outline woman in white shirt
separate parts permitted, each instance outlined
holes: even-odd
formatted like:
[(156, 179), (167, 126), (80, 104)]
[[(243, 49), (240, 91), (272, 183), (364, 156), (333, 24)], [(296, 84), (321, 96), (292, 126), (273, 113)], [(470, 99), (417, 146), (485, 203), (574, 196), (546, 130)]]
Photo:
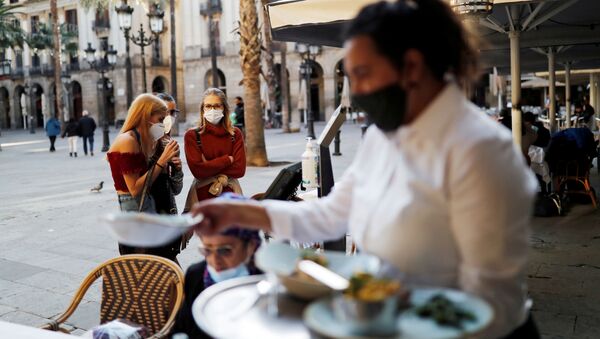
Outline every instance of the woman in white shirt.
[(408, 283), (456, 288), (484, 297), (495, 309), (494, 323), (481, 336), (487, 338), (539, 338), (526, 302), (526, 270), (529, 224), (536, 182), (508, 131), (490, 119), (467, 100), (455, 82), (468, 83), (477, 63), (476, 54), (467, 39), (460, 22), (444, 2), (437, 0), (416, 0), (378, 3), (364, 8), (348, 27), (344, 66), (350, 79), (353, 100), (367, 113), (374, 125), (369, 128), (353, 162), (330, 195), (317, 201), (297, 203), (270, 201), (260, 203), (208, 202), (196, 206), (193, 213), (204, 213), (206, 219), (196, 228), (199, 233), (212, 234), (234, 224), (270, 232), (277, 237), (309, 242), (337, 239), (350, 232), (361, 250), (381, 257), (403, 272)]

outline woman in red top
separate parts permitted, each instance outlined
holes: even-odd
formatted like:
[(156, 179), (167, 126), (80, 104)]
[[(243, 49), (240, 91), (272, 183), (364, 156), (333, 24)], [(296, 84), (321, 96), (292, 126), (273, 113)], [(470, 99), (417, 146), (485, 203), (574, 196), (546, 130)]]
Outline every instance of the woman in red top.
[[(230, 110), (225, 93), (217, 88), (210, 88), (204, 92), (200, 110), (200, 120), (198, 128), (187, 130), (184, 138), (185, 152), (188, 165), (195, 179), (186, 205), (191, 207), (191, 202), (204, 200), (216, 197), (223, 192), (233, 192), (241, 194), (241, 189), (237, 180), (244, 176), (246, 168), (245, 148), (241, 130), (233, 126), (229, 117)], [(193, 197), (193, 189), (197, 194)]]
[[(116, 138), (107, 155), (119, 201), (121, 211), (140, 211), (155, 213), (154, 203), (148, 191), (143, 201), (143, 207), (139, 208), (146, 179), (150, 172), (149, 184), (153, 183), (169, 162), (176, 166), (181, 167), (178, 145), (173, 139), (166, 145), (162, 154), (155, 163), (150, 164), (150, 159), (154, 152), (158, 139), (164, 136), (164, 127), (161, 123), (167, 114), (167, 106), (162, 100), (151, 94), (141, 94), (133, 101), (120, 134)], [(143, 253), (150, 253), (145, 249), (135, 248), (119, 244), (120, 254)]]

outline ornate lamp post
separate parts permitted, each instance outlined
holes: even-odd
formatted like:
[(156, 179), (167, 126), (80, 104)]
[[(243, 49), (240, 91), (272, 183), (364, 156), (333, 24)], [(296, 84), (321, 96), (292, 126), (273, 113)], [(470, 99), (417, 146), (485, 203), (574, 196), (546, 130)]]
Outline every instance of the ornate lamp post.
[[(164, 15), (164, 11), (160, 9), (158, 4), (153, 7), (151, 11), (147, 14), (149, 18), (149, 25), (152, 36), (147, 36), (148, 33), (143, 29), (143, 24), (140, 24), (140, 28), (137, 36), (128, 34), (131, 27), (133, 8), (124, 3), (115, 8), (119, 17), (119, 25), (124, 32), (126, 41), (130, 40), (132, 42), (136, 45), (141, 47), (142, 70), (143, 82), (143, 92), (147, 91), (146, 69), (145, 58), (145, 47), (149, 46), (158, 39), (158, 35), (162, 33), (164, 29), (164, 23), (163, 19)], [(129, 62), (129, 69), (131, 69), (130, 60), (126, 61), (126, 67)], [(128, 52), (129, 46), (128, 41), (125, 48)], [(127, 57), (129, 60), (129, 54), (127, 51)], [(127, 77), (131, 77), (130, 73)], [(131, 80), (127, 83), (131, 84)]]
[(203, 18), (209, 20), (209, 28), (211, 63), (212, 83), (212, 87), (219, 87), (220, 83), (219, 82), (217, 67), (217, 58), (216, 41), (215, 37), (216, 33), (216, 29), (222, 12), (222, 8), (220, 0), (207, 0), (201, 7), (200, 13)]
[[(157, 40), (159, 35), (164, 31), (164, 12), (158, 4), (154, 5), (150, 12), (146, 15), (149, 17), (149, 25), (152, 35), (148, 37), (148, 32), (143, 29), (143, 24), (140, 24), (140, 28), (137, 36), (129, 33), (132, 25), (132, 14), (134, 9), (125, 2), (114, 8), (118, 15), (119, 25), (124, 34), (126, 42), (126, 69), (128, 73), (126, 75), (128, 86), (127, 84), (128, 106), (131, 102), (132, 98), (132, 85), (131, 64), (129, 52), (129, 40), (136, 45), (141, 47), (142, 71), (143, 81), (143, 92), (147, 91), (146, 69), (145, 58), (145, 47), (149, 46)], [(131, 99), (129, 96), (131, 93)]]
[(296, 43), (296, 52), (299, 53), (303, 61), (300, 67), (300, 73), (305, 79), (306, 85), (307, 113), (307, 137), (310, 138), (315, 139), (314, 124), (314, 113), (311, 102), (311, 86), (312, 64), (321, 52), (321, 46), (315, 45), (310, 45), (302, 43)]
[[(117, 60), (117, 53), (111, 44), (108, 50), (101, 51), (100, 56), (96, 55), (96, 50), (88, 42), (88, 47), (84, 50), (86, 54), (86, 59), (92, 69), (101, 74), (101, 97), (97, 100), (105, 100), (106, 83), (107, 81), (105, 74), (106, 73), (114, 68)], [(109, 139), (108, 114), (105, 102), (103, 102), (102, 106), (103, 128), (103, 146), (101, 152), (107, 152), (110, 146)]]
[(126, 93), (127, 107), (129, 107), (133, 100), (132, 68), (130, 54), (130, 30), (132, 26), (132, 14), (134, 10), (133, 7), (129, 6), (125, 0), (121, 5), (115, 7), (115, 11), (117, 12), (119, 25), (124, 34), (126, 47), (126, 58), (125, 62), (126, 74)]

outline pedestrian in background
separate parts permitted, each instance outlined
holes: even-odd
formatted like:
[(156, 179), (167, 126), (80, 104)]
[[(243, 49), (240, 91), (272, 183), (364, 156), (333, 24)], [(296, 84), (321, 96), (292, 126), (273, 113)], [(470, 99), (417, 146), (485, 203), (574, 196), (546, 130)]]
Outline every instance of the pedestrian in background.
[(77, 140), (81, 133), (80, 131), (80, 127), (78, 123), (74, 118), (70, 118), (64, 131), (63, 132), (61, 137), (63, 138), (67, 136), (69, 148), (69, 153), (70, 157), (77, 157)]
[(88, 149), (87, 147), (89, 142), (89, 148), (91, 156), (95, 155), (93, 151), (94, 137), (94, 133), (97, 126), (93, 118), (89, 116), (89, 112), (85, 109), (82, 113), (82, 117), (79, 121), (80, 128), (81, 132), (81, 135), (83, 139), (83, 149), (86, 156), (88, 155)]
[(50, 152), (55, 152), (55, 141), (57, 136), (60, 135), (61, 131), (61, 127), (60, 123), (56, 117), (52, 116), (51, 116), (49, 120), (47, 122), (45, 127), (46, 133), (49, 138), (50, 142)]
[(242, 97), (238, 96), (235, 99), (235, 106), (234, 111), (236, 118), (236, 122), (234, 126), (240, 128), (243, 132), (245, 124), (244, 113), (244, 103)]

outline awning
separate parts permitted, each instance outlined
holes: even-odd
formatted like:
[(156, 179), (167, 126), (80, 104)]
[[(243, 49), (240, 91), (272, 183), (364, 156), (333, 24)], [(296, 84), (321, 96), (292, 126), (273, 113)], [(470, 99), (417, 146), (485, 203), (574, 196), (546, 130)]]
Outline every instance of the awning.
[(355, 17), (364, 6), (381, 1), (379, 0), (282, 0), (273, 2), (267, 5), (274, 40), (297, 42), (328, 46), (341, 47), (343, 43), (342, 36), (344, 24)]

